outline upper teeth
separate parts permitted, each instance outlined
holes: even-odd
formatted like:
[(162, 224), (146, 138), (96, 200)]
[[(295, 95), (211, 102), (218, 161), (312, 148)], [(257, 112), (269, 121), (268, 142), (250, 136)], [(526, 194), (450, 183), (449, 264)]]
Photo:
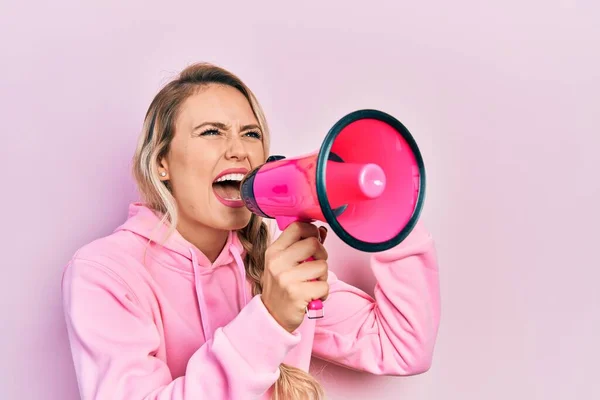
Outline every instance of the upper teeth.
[(231, 173), (222, 176), (215, 181), (215, 182), (232, 181), (241, 181), (244, 177), (245, 176), (244, 174), (236, 173)]

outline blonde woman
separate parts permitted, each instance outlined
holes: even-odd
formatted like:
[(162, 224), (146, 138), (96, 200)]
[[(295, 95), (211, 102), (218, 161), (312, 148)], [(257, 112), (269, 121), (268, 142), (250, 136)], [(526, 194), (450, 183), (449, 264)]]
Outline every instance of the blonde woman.
[[(372, 374), (403, 375), (419, 374), (430, 368), (440, 315), (437, 261), (432, 239), (420, 223), (398, 247), (372, 255), (371, 266), (377, 280), (374, 299), (328, 272), (327, 253), (323, 245), (327, 229), (296, 222), (283, 232), (270, 231), (262, 220), (252, 215), (240, 202), (237, 181), (268, 158), (269, 133), (263, 112), (251, 91), (233, 74), (209, 63), (191, 65), (157, 94), (148, 110), (134, 158), (134, 173), (143, 201), (130, 206), (128, 219), (111, 234), (81, 247), (66, 267), (62, 284), (65, 315), (80, 393), (83, 399), (114, 400), (320, 399), (325, 397), (321, 386), (308, 372), (311, 356)], [(315, 320), (305, 318), (305, 306), (313, 299), (326, 299), (327, 317)], [(316, 261), (301, 263), (311, 255)]]

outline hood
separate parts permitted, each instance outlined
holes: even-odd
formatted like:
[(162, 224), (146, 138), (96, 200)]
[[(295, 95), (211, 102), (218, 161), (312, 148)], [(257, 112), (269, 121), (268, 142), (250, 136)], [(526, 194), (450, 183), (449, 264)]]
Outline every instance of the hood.
[[(198, 262), (198, 264), (204, 268), (213, 268), (231, 263), (239, 256), (243, 259), (245, 251), (235, 231), (230, 231), (225, 245), (215, 262), (211, 263), (204, 253), (203, 253), (187, 240), (176, 230), (167, 238), (169, 227), (168, 222), (161, 224), (161, 217), (153, 210), (138, 201), (129, 205), (127, 220), (114, 231), (129, 231), (155, 243), (166, 250), (174, 252), (185, 257), (191, 261), (194, 257)], [(183, 268), (188, 270), (191, 268)]]
[(168, 236), (169, 223), (161, 223), (161, 217), (150, 208), (141, 203), (133, 203), (129, 205), (128, 217), (124, 224), (118, 227), (115, 231), (128, 231), (154, 242), (153, 251), (164, 252), (172, 252), (180, 255), (188, 262), (177, 263), (176, 268), (194, 275), (196, 295), (200, 313), (200, 317), (206, 340), (212, 337), (214, 332), (211, 325), (202, 284), (202, 276), (219, 267), (226, 266), (234, 266), (240, 276), (237, 289), (242, 309), (248, 302), (248, 295), (246, 289), (246, 273), (243, 261), (245, 251), (235, 231), (230, 231), (226, 243), (218, 257), (213, 263), (195, 246), (188, 241), (176, 230)]

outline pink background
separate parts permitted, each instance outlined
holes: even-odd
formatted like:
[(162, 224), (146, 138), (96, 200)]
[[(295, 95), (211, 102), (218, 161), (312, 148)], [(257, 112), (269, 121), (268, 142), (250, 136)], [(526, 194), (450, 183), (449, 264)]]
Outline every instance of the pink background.
[[(289, 2), (262, 2), (217, 6), (217, 2), (84, 1), (55, 2), (3, 2), (0, 6), (0, 105), (2, 136), (2, 272), (0, 299), (3, 307), (0, 349), (0, 399), (70, 400), (78, 398), (59, 301), (59, 281), (63, 265), (78, 246), (109, 232), (124, 219), (128, 202), (136, 198), (128, 167), (144, 111), (160, 85), (187, 64), (201, 59), (218, 63), (238, 73), (253, 88), (264, 105), (274, 133), (274, 152), (293, 155), (317, 149), (328, 128), (341, 116), (357, 108), (372, 107), (392, 113), (410, 128), (422, 149), (430, 178), (424, 219), (437, 240), (441, 265), (443, 317), (433, 368), (425, 375), (407, 378), (373, 377), (318, 363), (316, 368), (332, 399), (491, 400), (518, 399), (600, 399), (599, 361), (600, 313), (598, 245), (600, 216), (600, 167), (598, 162), (600, 107), (600, 4), (593, 0), (502, 1), (493, 6), (478, 0), (369, 2), (327, 1), (311, 7)], [(371, 293), (374, 280), (364, 265), (365, 256), (346, 249), (333, 237), (329, 244), (333, 271)]]

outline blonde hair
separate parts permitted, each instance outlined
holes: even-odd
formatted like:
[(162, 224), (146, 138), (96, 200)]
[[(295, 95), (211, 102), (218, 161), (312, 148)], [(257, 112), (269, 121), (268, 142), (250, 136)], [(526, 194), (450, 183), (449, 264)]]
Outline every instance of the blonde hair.
[[(168, 183), (161, 181), (158, 175), (158, 167), (161, 159), (167, 155), (169, 147), (175, 133), (175, 123), (180, 108), (184, 101), (202, 87), (211, 84), (227, 85), (240, 91), (248, 100), (263, 133), (263, 143), (266, 158), (269, 152), (269, 133), (267, 123), (262, 109), (251, 90), (235, 75), (220, 67), (206, 63), (197, 63), (185, 68), (178, 77), (163, 87), (152, 101), (146, 114), (141, 134), (139, 138), (133, 161), (133, 173), (141, 196), (146, 205), (162, 215), (162, 224), (168, 220), (171, 234), (176, 228), (178, 219), (176, 203)], [(267, 227), (260, 217), (252, 215), (249, 224), (238, 232), (238, 236), (246, 252), (245, 265), (247, 275), (251, 281), (253, 296), (262, 292), (261, 277), (264, 270), (265, 252), (270, 240)], [(275, 400), (308, 399), (321, 400), (324, 396), (322, 387), (310, 374), (289, 365), (280, 364), (280, 376), (274, 385), (273, 392)]]

